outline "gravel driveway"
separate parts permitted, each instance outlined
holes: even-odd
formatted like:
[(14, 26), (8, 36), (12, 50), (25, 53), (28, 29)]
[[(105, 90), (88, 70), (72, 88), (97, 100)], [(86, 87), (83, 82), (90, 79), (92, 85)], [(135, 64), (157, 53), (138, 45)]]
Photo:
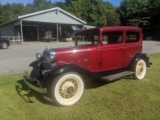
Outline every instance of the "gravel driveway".
[[(22, 73), (25, 70), (31, 70), (31, 68), (27, 66), (32, 62), (32, 61), (36, 59), (35, 57), (35, 53), (40, 52), (41, 54), (46, 47), (46, 46), (51, 47), (57, 48), (60, 47), (74, 46), (73, 42), (52, 42), (48, 43), (44, 42), (24, 42), (23, 44), (11, 45), (9, 48), (9, 49), (4, 50), (0, 49), (0, 76), (10, 74)], [(157, 53), (160, 52), (160, 42), (154, 41), (143, 41), (143, 52), (147, 52), (149, 54)]]

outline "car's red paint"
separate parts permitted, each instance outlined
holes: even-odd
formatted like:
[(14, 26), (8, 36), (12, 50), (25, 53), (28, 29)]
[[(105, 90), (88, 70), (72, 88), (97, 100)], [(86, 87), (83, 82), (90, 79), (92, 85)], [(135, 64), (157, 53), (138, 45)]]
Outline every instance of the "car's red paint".
[(123, 27), (117, 26), (119, 27), (104, 27), (87, 30), (76, 33), (75, 46), (71, 47), (63, 48), (56, 48), (50, 49), (46, 48), (42, 54), (36, 54), (37, 60), (30, 64), (33, 68), (29, 78), (26, 73), (24, 77), (26, 82), (30, 87), (38, 92), (43, 93), (47, 93), (53, 98), (54, 102), (58, 105), (64, 106), (73, 105), (69, 103), (74, 103), (78, 101), (81, 97), (84, 91), (84, 86), (85, 78), (89, 77), (92, 78), (102, 80), (108, 82), (118, 79), (125, 76), (133, 75), (135, 79), (139, 80), (143, 79), (146, 73), (146, 67), (148, 67), (152, 64), (149, 61), (149, 57), (142, 53), (142, 33), (141, 29), (133, 27)]
[[(97, 28), (90, 30), (86, 30), (82, 32), (80, 32), (76, 34), (77, 36), (81, 34), (81, 33), (85, 33), (89, 31), (91, 32), (94, 31), (99, 31), (98, 40), (98, 44), (96, 45), (78, 45), (74, 47), (65, 48), (59, 49), (52, 49), (55, 51), (57, 60), (56, 63), (57, 66), (64, 64), (74, 64), (84, 68), (85, 69), (91, 72), (99, 72), (117, 69), (127, 67), (135, 55), (142, 52), (142, 33), (141, 29), (134, 27), (116, 26), (118, 27), (105, 27)], [(111, 44), (105, 44), (103, 43), (103, 39), (104, 33), (109, 34), (107, 33), (117, 32), (117, 34), (122, 34), (121, 39), (121, 43)], [(138, 41), (136, 42), (127, 43), (126, 38), (127, 40), (127, 32), (131, 32), (129, 33), (135, 32), (139, 34), (138, 37)], [(130, 38), (128, 39), (135, 39), (135, 35), (131, 35), (129, 36)], [(112, 34), (111, 37), (113, 36)]]

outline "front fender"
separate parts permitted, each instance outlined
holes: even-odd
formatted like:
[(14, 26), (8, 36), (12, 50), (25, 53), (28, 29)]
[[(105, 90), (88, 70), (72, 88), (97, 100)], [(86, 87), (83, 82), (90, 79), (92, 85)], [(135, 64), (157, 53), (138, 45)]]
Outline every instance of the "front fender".
[(38, 61), (34, 61), (29, 64), (30, 67), (34, 67), (38, 65)]
[(30, 77), (33, 79), (37, 78), (41, 76), (40, 69), (41, 68), (37, 65), (39, 64), (38, 61), (33, 61), (33, 62), (29, 64), (31, 65), (28, 65), (34, 69), (31, 71)]
[(70, 64), (63, 64), (65, 65), (58, 66), (53, 68), (49, 73), (44, 82), (45, 86), (50, 86), (50, 85), (52, 81), (55, 77), (65, 73), (68, 72), (75, 72), (79, 73), (82, 77), (89, 76), (87, 77), (92, 77), (93, 75), (93, 74), (86, 70), (76, 65)]
[(76, 65), (70, 64), (65, 64), (60, 66), (59, 66), (52, 70), (51, 73), (52, 74), (57, 75), (62, 74), (66, 72), (73, 71), (80, 73), (87, 74), (85, 73), (90, 73), (90, 72), (83, 68)]

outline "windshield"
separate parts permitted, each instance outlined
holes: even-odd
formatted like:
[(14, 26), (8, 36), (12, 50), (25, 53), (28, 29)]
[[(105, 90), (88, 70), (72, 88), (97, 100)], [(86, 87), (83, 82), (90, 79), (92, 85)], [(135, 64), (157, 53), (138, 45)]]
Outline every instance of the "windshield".
[(89, 30), (87, 31), (78, 33), (76, 36), (76, 40), (75, 38), (76, 42), (76, 45), (79, 45), (77, 46), (82, 45), (98, 45), (99, 41), (98, 43), (99, 39), (99, 30)]

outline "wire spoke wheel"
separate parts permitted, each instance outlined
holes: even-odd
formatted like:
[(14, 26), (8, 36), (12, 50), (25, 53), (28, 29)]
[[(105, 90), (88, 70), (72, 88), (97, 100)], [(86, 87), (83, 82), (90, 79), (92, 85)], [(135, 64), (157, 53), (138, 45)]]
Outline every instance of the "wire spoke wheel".
[(71, 78), (64, 80), (61, 84), (59, 88), (59, 92), (60, 96), (64, 99), (70, 99), (75, 96), (78, 91), (78, 84), (76, 80), (74, 79), (69, 79)]
[(52, 88), (52, 96), (55, 103), (61, 106), (67, 106), (75, 104), (80, 99), (83, 94), (84, 90), (84, 84), (82, 79), (80, 75), (76, 73), (66, 73), (66, 74), (59, 76), (57, 80), (57, 77), (53, 83)]

